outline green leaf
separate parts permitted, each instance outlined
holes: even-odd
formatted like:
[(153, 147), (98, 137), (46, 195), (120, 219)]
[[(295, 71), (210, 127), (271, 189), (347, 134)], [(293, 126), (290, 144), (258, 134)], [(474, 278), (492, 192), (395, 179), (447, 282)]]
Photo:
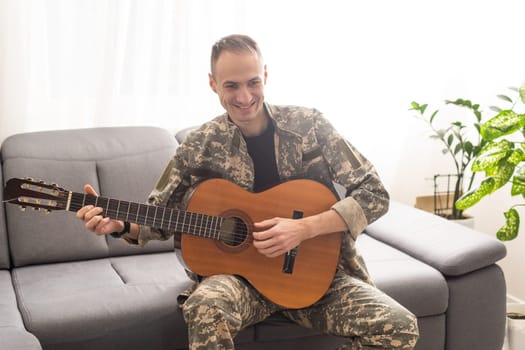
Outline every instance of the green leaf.
[(431, 122), (429, 123), (432, 123), (435, 117), (439, 111), (440, 110), (435, 110), (432, 114), (429, 121)]
[(487, 175), (491, 176), (495, 179), (495, 183), (492, 191), (494, 191), (505, 185), (511, 178), (514, 172), (515, 168), (515, 164), (510, 163), (506, 160), (502, 160), (496, 168), (490, 169), (487, 171)]
[(511, 195), (513, 196), (520, 195), (525, 196), (525, 164), (519, 164), (515, 169), (514, 176), (512, 180)]
[(519, 89), (519, 94), (522, 102), (525, 103), (525, 81), (522, 86)]
[(455, 207), (459, 210), (464, 210), (471, 207), (475, 204), (479, 202), (483, 197), (493, 192), (496, 181), (493, 177), (486, 177), (480, 184), (478, 188), (468, 192), (459, 198), (455, 203)]
[[(478, 122), (480, 122), (482, 118), (482, 115), (480, 111), (476, 110), (475, 109), (474, 113)], [(478, 104), (477, 106), (479, 106)]]
[(501, 136), (510, 134), (518, 130), (519, 130), (525, 126), (525, 115), (520, 115), (511, 110), (503, 110), (497, 115), (483, 124), (480, 131), (483, 138), (487, 140), (493, 140)]
[(502, 111), (502, 109), (496, 106), (490, 106), (489, 109), (498, 113)]
[(525, 181), (516, 177), (514, 177), (512, 182), (511, 191), (511, 196), (515, 196), (520, 195), (524, 197), (525, 197)]
[(505, 95), (497, 95), (497, 97), (503, 100), (508, 102), (513, 103), (513, 100), (509, 97)]
[(475, 123), (474, 126), (478, 133), (480, 133), (480, 124), (479, 123)]
[(412, 108), (408, 109), (411, 110), (419, 111), (421, 115), (423, 115), (428, 105), (429, 104), (425, 104), (421, 105), (417, 102), (413, 101), (412, 100), (411, 105)]
[(451, 104), (459, 106), (461, 106), (469, 108), (473, 108), (472, 101), (459, 98), (454, 101), (450, 100), (445, 100), (446, 105), (447, 104)]
[(518, 234), (520, 222), (520, 218), (519, 214), (516, 209), (512, 208), (508, 210), (510, 211), (505, 212), (504, 215), (506, 219), (506, 224), (501, 228), (497, 231), (496, 235), (499, 240), (506, 241), (512, 240), (516, 238)]
[(472, 163), (471, 169), (473, 172), (486, 171), (496, 168), (501, 160), (509, 156), (512, 152), (514, 148), (514, 144), (504, 139), (497, 142), (492, 142), (483, 147), (478, 154), (478, 156)]
[(454, 137), (453, 134), (450, 134), (448, 137), (447, 142), (448, 146), (451, 146), (453, 142)]
[(464, 150), (465, 148), (466, 153), (471, 154), (473, 151), (474, 147), (471, 141), (466, 141), (464, 145)]
[(454, 153), (455, 155), (459, 153), (462, 149), (462, 145), (458, 143), (455, 148), (454, 151)]
[(525, 197), (525, 182), (518, 180), (515, 178), (514, 178), (512, 183), (511, 190), (511, 196), (515, 196), (520, 195), (523, 197)]
[(507, 159), (508, 162), (513, 164), (516, 165), (525, 160), (525, 152), (520, 148), (515, 148)]

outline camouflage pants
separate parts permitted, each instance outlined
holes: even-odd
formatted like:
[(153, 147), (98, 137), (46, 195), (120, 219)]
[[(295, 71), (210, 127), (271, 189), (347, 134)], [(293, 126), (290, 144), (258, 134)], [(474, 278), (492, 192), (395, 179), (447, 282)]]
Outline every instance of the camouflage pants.
[(325, 296), (315, 304), (307, 308), (294, 310), (284, 310), (266, 299), (242, 278), (229, 275), (219, 275), (205, 278), (182, 305), (184, 317), (188, 326), (190, 350), (234, 349), (234, 338), (243, 328), (261, 321), (278, 311), (291, 320), (307, 328), (313, 328), (325, 333), (346, 337), (349, 341), (338, 349), (413, 349), (418, 338), (417, 320), (410, 312), (373, 286), (358, 279), (349, 276), (342, 272), (338, 272)]

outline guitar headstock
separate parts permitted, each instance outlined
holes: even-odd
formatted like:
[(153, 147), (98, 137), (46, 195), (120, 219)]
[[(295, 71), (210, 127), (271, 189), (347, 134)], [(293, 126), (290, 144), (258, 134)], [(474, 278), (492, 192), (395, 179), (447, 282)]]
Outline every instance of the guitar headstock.
[(35, 181), (29, 178), (25, 179), (17, 178), (12, 178), (7, 181), (4, 191), (4, 200), (8, 203), (21, 205), (20, 206), (23, 211), (27, 207), (31, 207), (36, 210), (43, 209), (47, 211), (58, 210), (64, 210), (66, 209), (69, 192), (68, 192), (54, 184), (47, 184), (42, 181)]

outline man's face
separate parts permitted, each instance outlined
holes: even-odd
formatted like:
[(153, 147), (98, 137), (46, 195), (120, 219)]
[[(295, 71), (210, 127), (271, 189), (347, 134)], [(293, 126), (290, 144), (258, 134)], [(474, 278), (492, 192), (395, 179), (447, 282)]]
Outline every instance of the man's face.
[(264, 120), (264, 110), (263, 106), (264, 98), (264, 87), (267, 75), (266, 68), (259, 59), (257, 54), (248, 52), (236, 53), (225, 51), (220, 54), (215, 66), (215, 75), (210, 74), (209, 79), (210, 87), (217, 93), (221, 103), (234, 123), (241, 127), (249, 125)]

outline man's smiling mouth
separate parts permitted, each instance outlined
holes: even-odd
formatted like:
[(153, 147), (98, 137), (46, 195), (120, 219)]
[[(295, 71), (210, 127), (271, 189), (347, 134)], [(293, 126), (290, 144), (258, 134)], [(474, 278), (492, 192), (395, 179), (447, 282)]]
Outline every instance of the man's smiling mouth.
[(247, 109), (251, 108), (254, 104), (255, 106), (256, 101), (254, 101), (249, 104), (250, 105), (245, 106), (234, 104), (233, 106), (239, 109)]

